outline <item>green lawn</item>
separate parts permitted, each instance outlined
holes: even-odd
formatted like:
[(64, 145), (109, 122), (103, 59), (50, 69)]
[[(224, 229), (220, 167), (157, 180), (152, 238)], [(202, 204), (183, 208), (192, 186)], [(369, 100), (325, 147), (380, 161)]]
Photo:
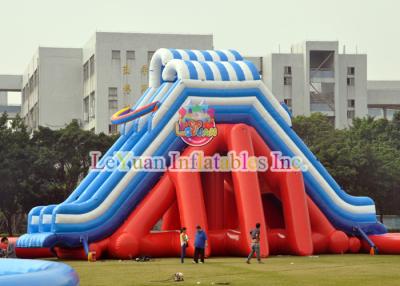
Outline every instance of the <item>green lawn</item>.
[[(340, 255), (325, 255), (310, 257), (299, 257), (285, 256), (271, 257), (264, 260), (265, 264), (257, 264), (255, 259), (251, 265), (245, 264), (243, 258), (215, 258), (206, 260), (206, 264), (193, 265), (189, 259), (182, 266), (177, 259), (157, 259), (151, 262), (144, 262), (109, 260), (93, 262), (79, 261), (63, 261), (75, 268), (79, 275), (82, 286), (91, 285), (168, 285), (172, 284), (187, 285), (305, 285), (338, 285), (342, 286), (373, 285), (400, 285), (400, 256)], [(171, 275), (176, 272), (184, 273), (185, 282), (176, 283), (172, 281)]]

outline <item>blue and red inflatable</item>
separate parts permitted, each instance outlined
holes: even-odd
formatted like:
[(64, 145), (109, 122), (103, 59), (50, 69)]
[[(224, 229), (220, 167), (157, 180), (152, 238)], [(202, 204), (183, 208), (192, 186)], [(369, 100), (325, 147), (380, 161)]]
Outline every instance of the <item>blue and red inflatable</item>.
[[(384, 225), (377, 221), (374, 202), (371, 198), (350, 196), (341, 188), (292, 129), (290, 114), (282, 106), (262, 82), (255, 66), (233, 50), (210, 51), (161, 49), (156, 52), (151, 61), (149, 87), (133, 108), (121, 110), (112, 119), (114, 123), (121, 124), (121, 136), (104, 156), (98, 165), (100, 169), (108, 158), (118, 159), (117, 151), (129, 152), (141, 158), (162, 157), (169, 164), (173, 163), (168, 155), (171, 151), (189, 155), (193, 152), (201, 151), (208, 155), (246, 152), (252, 156), (271, 158), (271, 153), (278, 151), (284, 156), (301, 159), (307, 167), (307, 171), (289, 170), (282, 172), (261, 171), (257, 172), (221, 172), (149, 171), (132, 168), (126, 172), (119, 169), (101, 172), (91, 171), (65, 201), (57, 205), (41, 206), (32, 209), (28, 218), (28, 232), (17, 240), (17, 252), (22, 257), (35, 257), (52, 248), (58, 257), (86, 259), (89, 252), (96, 252), (97, 257), (130, 258), (141, 255), (162, 256), (177, 256), (180, 252), (178, 229), (183, 225), (187, 227), (189, 236), (194, 236), (195, 226), (199, 224), (210, 234), (208, 255), (246, 255), (249, 251), (249, 231), (257, 222), (261, 222), (261, 255), (280, 254), (308, 255), (319, 253), (338, 253), (368, 251), (371, 247), (382, 253), (400, 254), (400, 235), (388, 234)], [(203, 146), (190, 146), (175, 132), (182, 108), (194, 105), (205, 105), (213, 110), (213, 124), (218, 132)], [(162, 217), (162, 231), (151, 231), (153, 227)], [(192, 255), (192, 245), (187, 252)]]

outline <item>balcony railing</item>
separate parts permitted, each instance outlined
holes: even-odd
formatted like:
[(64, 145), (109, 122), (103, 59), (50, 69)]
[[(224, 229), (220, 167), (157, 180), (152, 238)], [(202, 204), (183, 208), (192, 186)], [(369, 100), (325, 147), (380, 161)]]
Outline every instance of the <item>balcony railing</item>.
[(334, 70), (332, 69), (325, 69), (321, 68), (319, 69), (315, 68), (311, 68), (310, 71), (310, 78), (334, 78)]

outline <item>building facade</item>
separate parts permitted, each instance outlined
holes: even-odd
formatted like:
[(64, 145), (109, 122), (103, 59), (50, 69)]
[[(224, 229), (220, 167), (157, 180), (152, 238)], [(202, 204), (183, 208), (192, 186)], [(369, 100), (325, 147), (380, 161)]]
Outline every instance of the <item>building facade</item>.
[(263, 71), (263, 80), (279, 100), (286, 103), (294, 115), (309, 115), (314, 112), (321, 112), (330, 118), (337, 128), (348, 127), (354, 117), (362, 117), (368, 115), (367, 76), (367, 56), (363, 54), (353, 54), (339, 53), (339, 43), (335, 41), (308, 41), (301, 44), (292, 46), (290, 53), (274, 53), (262, 59)]
[(213, 49), (213, 35), (156, 34), (96, 32), (82, 48), (55, 48), (39, 47), (27, 67), (22, 77), (22, 107), (21, 114), (29, 128), (33, 130), (41, 126), (58, 129), (63, 127), (74, 119), (78, 120), (84, 130), (92, 130), (98, 133), (103, 132), (107, 134), (117, 132), (116, 126), (110, 124), (110, 116), (123, 107), (134, 104), (141, 94), (147, 88), (148, 80), (148, 65), (154, 51), (162, 47), (169, 47), (195, 49)]
[(82, 108), (80, 104), (80, 100), (82, 93), (82, 70), (81, 66), (82, 58), (82, 50), (70, 48), (51, 48), (39, 47), (27, 67), (22, 77), (21, 104), (21, 115), (25, 120), (28, 127), (34, 130), (40, 126), (58, 129), (63, 127), (72, 120), (82, 118)]
[(367, 85), (368, 107), (368, 115), (377, 118), (385, 118), (391, 120), (393, 117), (394, 113), (400, 111), (400, 81), (368, 81)]

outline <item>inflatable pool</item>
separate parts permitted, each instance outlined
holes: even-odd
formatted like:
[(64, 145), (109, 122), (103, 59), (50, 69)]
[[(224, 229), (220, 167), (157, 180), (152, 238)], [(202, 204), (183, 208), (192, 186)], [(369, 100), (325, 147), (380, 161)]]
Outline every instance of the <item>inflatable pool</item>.
[(41, 260), (11, 259), (0, 259), (0, 285), (4, 286), (19, 285), (41, 286), (45, 285), (60, 286), (74, 286), (79, 285), (79, 277), (73, 268), (63, 263), (53, 262)]

